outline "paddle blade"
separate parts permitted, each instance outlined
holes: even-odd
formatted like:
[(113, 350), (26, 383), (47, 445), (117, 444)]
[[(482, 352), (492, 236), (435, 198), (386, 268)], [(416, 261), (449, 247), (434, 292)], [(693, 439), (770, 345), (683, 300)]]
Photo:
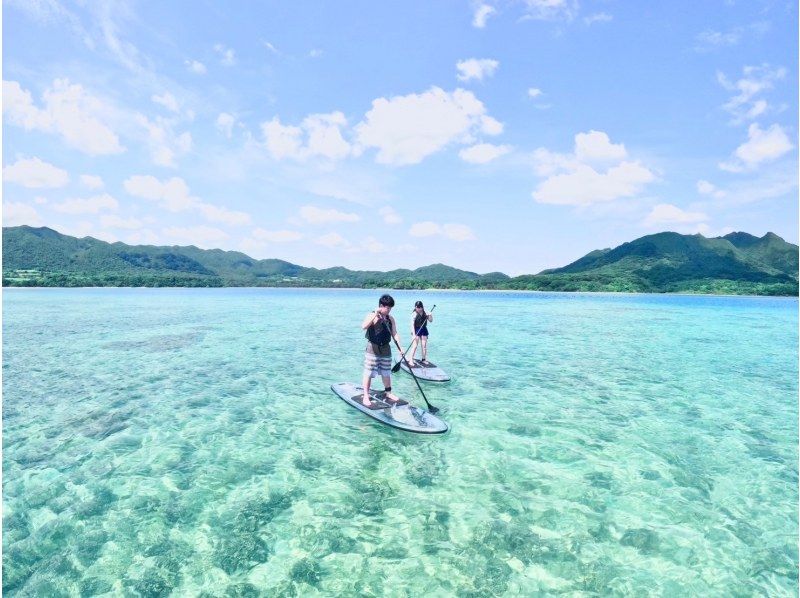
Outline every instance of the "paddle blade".
[(399, 370), (401, 366), (401, 362), (399, 361), (392, 367), (391, 371), (396, 374)]
[(439, 408), (435, 407), (431, 405), (428, 405), (429, 409), (428, 410), (429, 413), (434, 414), (434, 415), (440, 411)]

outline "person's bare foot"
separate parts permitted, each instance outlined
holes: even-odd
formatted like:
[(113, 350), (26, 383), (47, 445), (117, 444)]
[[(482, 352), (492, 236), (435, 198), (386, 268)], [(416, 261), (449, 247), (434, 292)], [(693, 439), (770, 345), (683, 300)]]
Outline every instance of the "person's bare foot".
[(384, 395), (384, 400), (389, 403), (392, 404), (396, 404), (403, 403), (402, 399), (398, 398), (397, 396), (390, 392), (385, 392)]
[(368, 395), (365, 394), (362, 398), (361, 402), (363, 406), (370, 408), (372, 407), (372, 403)]

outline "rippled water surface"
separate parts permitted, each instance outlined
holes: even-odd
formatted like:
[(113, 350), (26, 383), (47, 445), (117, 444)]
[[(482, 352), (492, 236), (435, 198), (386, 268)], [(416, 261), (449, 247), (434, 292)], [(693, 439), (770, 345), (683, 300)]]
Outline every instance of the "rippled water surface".
[[(364, 342), (359, 323), (381, 293), (373, 291), (234, 289), (42, 289), (3, 291), (3, 590), (9, 595), (361, 595), (515, 596), (541, 592), (574, 595), (797, 595), (798, 527), (798, 303), (794, 299), (565, 294), (394, 292), (404, 344), (414, 299), (437, 305), (430, 338), (430, 358), (453, 375), (450, 384), (422, 383), (428, 398), (452, 428), (446, 436), (425, 437), (383, 427), (348, 406), (330, 391), (330, 383), (360, 379)], [(393, 380), (396, 393), (424, 406), (412, 379), (401, 371)]]

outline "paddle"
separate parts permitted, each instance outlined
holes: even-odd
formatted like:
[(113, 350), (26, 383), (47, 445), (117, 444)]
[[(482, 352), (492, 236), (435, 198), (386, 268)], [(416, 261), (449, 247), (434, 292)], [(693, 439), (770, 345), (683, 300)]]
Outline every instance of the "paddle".
[[(397, 373), (399, 370), (401, 365), (401, 361), (399, 360), (392, 368), (392, 373)], [(415, 337), (419, 335), (420, 330), (428, 324), (427, 317), (423, 322), (422, 326), (416, 330)], [(407, 353), (414, 341), (413, 338), (411, 343), (406, 350)], [(432, 313), (437, 305), (434, 304), (430, 312), (427, 313)]]
[(429, 412), (432, 414), (436, 414), (439, 410), (439, 409), (430, 404), (426, 397), (424, 392), (421, 387), (417, 378), (412, 369), (405, 358), (405, 354), (403, 353), (401, 348), (399, 344), (392, 333), (391, 327), (387, 323), (384, 319), (384, 325), (390, 333), (399, 352), (401, 351), (402, 360), (406, 361), (409, 371), (414, 379), (419, 390), (425, 402)]

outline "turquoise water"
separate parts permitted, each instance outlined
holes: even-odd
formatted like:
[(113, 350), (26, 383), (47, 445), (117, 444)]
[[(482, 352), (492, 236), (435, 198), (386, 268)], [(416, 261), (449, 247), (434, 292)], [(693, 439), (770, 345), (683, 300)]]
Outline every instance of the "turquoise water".
[[(798, 303), (794, 299), (562, 294), (394, 292), (404, 345), (413, 299), (437, 305), (430, 340), (430, 358), (454, 376), (450, 384), (423, 384), (427, 397), (453, 429), (446, 436), (414, 436), (377, 424), (339, 400), (328, 388), (332, 382), (360, 379), (364, 342), (359, 323), (381, 293), (373, 291), (233, 289), (45, 289), (3, 291), (3, 582), (7, 595), (230, 595), (517, 596), (540, 592), (573, 595), (798, 595)], [(412, 379), (402, 372), (393, 379), (396, 393), (424, 405)]]

